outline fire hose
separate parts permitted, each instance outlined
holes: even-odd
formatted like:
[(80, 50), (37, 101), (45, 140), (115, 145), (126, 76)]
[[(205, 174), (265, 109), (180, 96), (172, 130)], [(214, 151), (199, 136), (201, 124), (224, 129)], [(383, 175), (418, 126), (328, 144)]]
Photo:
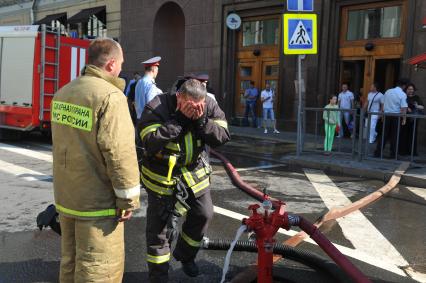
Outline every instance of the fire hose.
[[(280, 244), (275, 244), (273, 248), (273, 253), (278, 254), (287, 259), (296, 261), (313, 268), (322, 270), (325, 272), (338, 282), (347, 282), (347, 276), (341, 272), (334, 262), (316, 254), (308, 251)], [(231, 244), (231, 240), (224, 240), (220, 239), (214, 240), (208, 239), (202, 243), (202, 248), (208, 250), (228, 250)], [(233, 251), (240, 251), (256, 253), (258, 252), (258, 248), (255, 242), (249, 241), (237, 241)]]
[[(277, 232), (278, 228), (286, 228), (287, 230), (292, 226), (298, 226), (318, 244), (354, 281), (358, 283), (372, 282), (363, 274), (321, 233), (317, 227), (310, 223), (300, 216), (288, 215), (284, 211), (284, 207), (283, 203), (275, 199), (270, 199), (271, 204), (276, 210), (270, 216), (266, 210), (264, 218), (256, 211), (259, 206), (252, 206), (248, 209), (254, 210), (252, 216), (248, 219), (244, 219), (243, 223), (252, 227), (255, 232), (262, 233), (262, 241), (257, 240), (258, 253), (263, 253), (264, 243), (262, 242), (265, 239), (273, 244), (272, 236)], [(265, 200), (265, 195), (259, 191), (244, 182), (230, 162), (224, 156), (211, 149), (211, 154), (221, 160), (224, 164), (226, 170), (230, 176), (234, 184), (248, 194), (259, 200)], [(258, 277), (268, 278), (264, 282), (272, 282), (271, 271), (263, 271), (272, 267), (265, 266), (264, 260), (272, 262), (272, 252), (266, 255), (259, 255), (259, 260)]]

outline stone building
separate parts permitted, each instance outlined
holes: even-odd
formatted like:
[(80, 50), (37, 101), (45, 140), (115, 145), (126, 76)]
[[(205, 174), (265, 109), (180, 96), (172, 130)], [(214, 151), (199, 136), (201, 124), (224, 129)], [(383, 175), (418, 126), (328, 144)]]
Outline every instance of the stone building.
[[(209, 73), (216, 96), (226, 111), (228, 118), (238, 118), (243, 114), (244, 104), (241, 96), (250, 81), (254, 81), (258, 88), (263, 88), (268, 81), (276, 88), (278, 125), (282, 128), (294, 129), (298, 103), (295, 88), (297, 56), (283, 54), (282, 14), (286, 12), (285, 1), (279, 0), (254, 1), (250, 0), (121, 0), (122, 31), (120, 39), (125, 51), (126, 60), (124, 69), (130, 73), (142, 69), (140, 62), (154, 55), (163, 56), (158, 83), (163, 90), (168, 88), (177, 76), (187, 73)], [(323, 107), (331, 94), (338, 93), (341, 82), (349, 83), (351, 89), (357, 96), (365, 96), (372, 82), (377, 81), (383, 91), (392, 86), (398, 76), (410, 77), (418, 87), (420, 96), (426, 101), (425, 69), (417, 71), (405, 61), (411, 57), (426, 51), (426, 31), (422, 23), (426, 15), (426, 0), (314, 0), (314, 13), (318, 13), (318, 34), (319, 46), (317, 55), (307, 55), (303, 65), (303, 74), (306, 87), (305, 106)], [(227, 15), (232, 12), (237, 13), (242, 19), (241, 27), (235, 31), (228, 28), (225, 23)]]
[(115, 38), (119, 38), (120, 34), (121, 17), (120, 8), (120, 1), (114, 0), (88, 0), (84, 1), (78, 0), (35, 0), (31, 1), (25, 0), (2, 0), (0, 3), (0, 25), (16, 25), (45, 24), (49, 26), (60, 26), (65, 32), (71, 36), (92, 38), (99, 36), (107, 36)]
[[(297, 55), (283, 55), (283, 25), (282, 14), (286, 12), (286, 1), (280, 0), (81, 0), (2, 0), (0, 4), (0, 25), (11, 25), (37, 23), (50, 23), (60, 25), (70, 34), (82, 37), (106, 36), (118, 38), (123, 47), (125, 55), (124, 71), (129, 78), (134, 71), (144, 71), (140, 62), (156, 55), (162, 56), (158, 85), (166, 91), (178, 76), (191, 73), (207, 73), (218, 100), (232, 121), (238, 123), (244, 109), (244, 100), (240, 98), (249, 82), (253, 81), (258, 88), (263, 88), (268, 81), (276, 89), (276, 112), (279, 127), (292, 131), (295, 126), (298, 101), (295, 89)], [(311, 107), (323, 107), (330, 95), (338, 93), (341, 83), (348, 83), (352, 91), (359, 97), (365, 96), (372, 82), (377, 81), (383, 91), (393, 85), (397, 77), (409, 77), (418, 86), (418, 93), (426, 102), (426, 70), (415, 68), (406, 63), (408, 59), (426, 51), (426, 0), (314, 0), (314, 13), (318, 14), (318, 55), (307, 55), (303, 63), (303, 76), (305, 84), (304, 105)], [(242, 19), (241, 27), (235, 31), (226, 27), (226, 17), (231, 13), (237, 13)], [(425, 127), (421, 126), (422, 134)]]

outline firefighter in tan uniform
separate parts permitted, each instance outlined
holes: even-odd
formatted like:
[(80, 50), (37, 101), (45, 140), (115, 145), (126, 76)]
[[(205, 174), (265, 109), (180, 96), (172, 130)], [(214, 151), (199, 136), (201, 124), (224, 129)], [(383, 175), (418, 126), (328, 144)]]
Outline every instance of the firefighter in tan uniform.
[(141, 167), (141, 176), (142, 182), (148, 194), (148, 201), (146, 231), (147, 245), (147, 258), (150, 282), (167, 282), (170, 257), (170, 248), (173, 237), (174, 224), (176, 217), (186, 215), (173, 255), (176, 259), (182, 263), (183, 271), (188, 275), (194, 277), (199, 273), (195, 260), (203, 236), (213, 215), (213, 207), (209, 189), (211, 169), (205, 150), (206, 145), (213, 147), (221, 145), (230, 140), (226, 119), (223, 112), (212, 98), (208, 97), (205, 87), (198, 81), (194, 79), (189, 79), (183, 83), (176, 94), (164, 94), (157, 96), (146, 106), (138, 125), (139, 140), (142, 151), (143, 161)]
[(124, 58), (120, 45), (111, 39), (97, 39), (92, 42), (88, 50), (88, 62), (81, 76), (60, 89), (55, 95), (51, 107), (54, 190), (56, 208), (59, 213), (62, 232), (61, 249), (60, 282), (121, 282), (124, 269), (124, 237), (123, 222), (130, 218), (133, 210), (139, 207), (140, 185), (138, 167), (134, 142), (134, 130), (127, 105), (126, 98), (123, 94), (124, 80), (118, 78)]

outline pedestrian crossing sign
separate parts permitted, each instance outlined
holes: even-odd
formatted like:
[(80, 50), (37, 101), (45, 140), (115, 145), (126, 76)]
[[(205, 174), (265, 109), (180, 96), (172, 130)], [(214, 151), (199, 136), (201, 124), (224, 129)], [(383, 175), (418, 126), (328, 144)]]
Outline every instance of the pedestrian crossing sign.
[(284, 40), (284, 54), (317, 54), (317, 19), (316, 14), (284, 14), (283, 22)]

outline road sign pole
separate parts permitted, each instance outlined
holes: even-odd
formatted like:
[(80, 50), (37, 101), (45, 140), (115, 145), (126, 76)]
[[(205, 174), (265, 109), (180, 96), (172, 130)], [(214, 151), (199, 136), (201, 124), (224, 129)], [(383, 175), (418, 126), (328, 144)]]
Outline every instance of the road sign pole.
[(302, 55), (298, 55), (298, 104), (297, 125), (297, 156), (300, 156), (302, 148), (302, 123), (301, 119), (302, 115), (302, 69), (301, 71), (302, 65)]

